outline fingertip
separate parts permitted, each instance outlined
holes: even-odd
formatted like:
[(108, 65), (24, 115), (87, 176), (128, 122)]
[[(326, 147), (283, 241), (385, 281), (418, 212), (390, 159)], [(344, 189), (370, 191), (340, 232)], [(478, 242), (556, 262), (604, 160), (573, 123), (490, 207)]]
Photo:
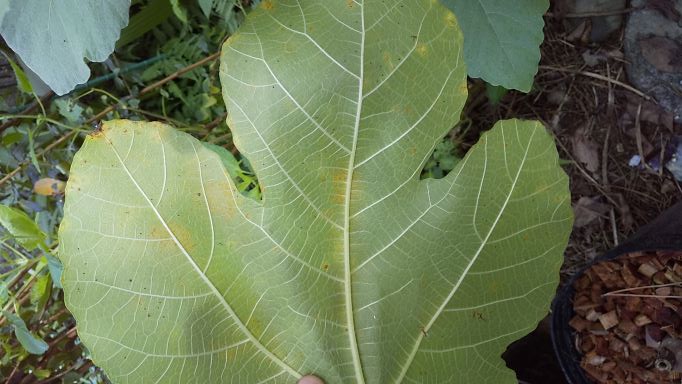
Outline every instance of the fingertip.
[(302, 377), (298, 380), (297, 384), (324, 384), (324, 381), (318, 377), (313, 375), (307, 375)]

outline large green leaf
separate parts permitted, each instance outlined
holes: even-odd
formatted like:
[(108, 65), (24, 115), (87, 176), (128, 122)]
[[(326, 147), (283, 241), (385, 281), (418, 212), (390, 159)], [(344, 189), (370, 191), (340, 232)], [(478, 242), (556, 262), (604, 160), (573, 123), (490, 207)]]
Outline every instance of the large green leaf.
[(377, 0), (359, 2), (300, 0), (296, 1), (265, 1), (223, 49), (221, 74), (234, 137), (260, 178), (263, 200), (254, 200), (239, 194), (218, 153), (184, 133), (158, 123), (110, 122), (88, 138), (74, 160), (66, 192), (65, 217), (60, 228), (60, 254), (65, 266), (63, 279), (66, 303), (77, 319), (80, 337), (114, 382), (292, 383), (303, 374), (316, 373), (330, 383), (513, 383), (515, 379), (499, 356), (509, 342), (529, 332), (546, 312), (554, 291), (571, 222), (566, 176), (557, 165), (557, 155), (552, 139), (538, 122), (504, 121), (488, 132), (445, 179), (419, 181), (422, 168), (439, 140), (456, 123), (466, 96), (466, 75), (460, 52), (462, 37), (454, 16), (436, 1), (413, 1), (408, 8)]
[(489, 83), (526, 92), (530, 91), (540, 58), (540, 51), (539, 47), (543, 40), (543, 16), (549, 6), (549, 0), (523, 0), (519, 1), (499, 0), (441, 0), (448, 7), (454, 11), (461, 23), (464, 36), (464, 55), (469, 71), (469, 76), (482, 78)]
[(122, 28), (127, 25), (130, 0), (3, 0), (0, 9), (0, 17), (5, 13), (0, 22), (0, 33), (10, 47), (20, 56), (24, 63), (59, 95), (67, 93), (77, 85), (87, 81), (91, 72), (82, 58), (98, 62), (104, 61), (111, 53)]

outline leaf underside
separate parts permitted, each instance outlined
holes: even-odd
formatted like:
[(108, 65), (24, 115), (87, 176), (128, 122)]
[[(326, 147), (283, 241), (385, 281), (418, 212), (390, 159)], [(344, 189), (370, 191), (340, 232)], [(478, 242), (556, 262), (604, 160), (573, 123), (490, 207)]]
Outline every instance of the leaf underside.
[(77, 320), (80, 337), (114, 382), (292, 383), (303, 374), (315, 373), (330, 383), (472, 382), (511, 383), (516, 379), (499, 356), (509, 342), (528, 333), (545, 313), (554, 291), (571, 222), (567, 178), (558, 166), (553, 141), (540, 123), (513, 121), (498, 122), (444, 180), (418, 180), (423, 166), (441, 137), (456, 123), (466, 96), (466, 72), (461, 57), (462, 37), (455, 17), (435, 1), (414, 1), (408, 8), (398, 1), (265, 1), (223, 48), (221, 76), (235, 142), (257, 173), (262, 190), (261, 202), (238, 193), (217, 152), (188, 135), (158, 123), (110, 122), (89, 138), (74, 159), (66, 193), (65, 216), (60, 228), (60, 256), (64, 263), (65, 301)]
[(105, 61), (111, 53), (123, 27), (127, 25), (130, 0), (6, 0), (10, 7), (2, 9), (5, 13), (4, 17), (0, 14), (0, 32), (7, 43), (36, 74), (59, 95), (66, 94), (76, 86), (89, 80), (90, 71), (83, 58), (98, 62)]
[(496, 0), (442, 0), (445, 5), (455, 12), (462, 25), (464, 36), (464, 56), (470, 76), (484, 79), (488, 83), (526, 92), (531, 90), (534, 77), (537, 72), (540, 59), (540, 46), (544, 37), (543, 31), (544, 23), (543, 16), (549, 6), (549, 0), (524, 0), (518, 1)]

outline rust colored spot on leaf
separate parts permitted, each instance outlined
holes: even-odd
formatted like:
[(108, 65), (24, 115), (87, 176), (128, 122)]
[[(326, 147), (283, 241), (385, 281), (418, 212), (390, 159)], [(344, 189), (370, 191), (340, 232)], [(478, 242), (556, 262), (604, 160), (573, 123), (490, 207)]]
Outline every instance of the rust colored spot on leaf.
[(423, 57), (425, 57), (426, 56), (428, 52), (428, 48), (425, 44), (421, 43), (417, 46), (416, 50), (419, 55)]

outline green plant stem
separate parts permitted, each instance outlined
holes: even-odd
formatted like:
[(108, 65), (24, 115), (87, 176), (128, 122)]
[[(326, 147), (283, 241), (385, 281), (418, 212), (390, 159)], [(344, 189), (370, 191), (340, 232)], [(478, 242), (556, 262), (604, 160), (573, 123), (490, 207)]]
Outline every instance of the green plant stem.
[(31, 260), (31, 258), (24, 254), (20, 251), (6, 242), (7, 241), (3, 240), (1, 242), (0, 240), (0, 245), (2, 245), (13, 252), (17, 255), (18, 255), (23, 259), (26, 261)]
[[(15, 112), (19, 112), (20, 115), (26, 115), (31, 113), (37, 108), (45, 103), (51, 99), (54, 94), (53, 92), (49, 92), (41, 98), (27, 105), (20, 107), (16, 108)], [(16, 125), (21, 120), (17, 119), (14, 119), (3, 122), (0, 126), (0, 134), (5, 130), (10, 127)]]
[(4, 120), (13, 119), (29, 119), (39, 121), (37, 120), (42, 120), (51, 124), (67, 129), (74, 129), (75, 127), (65, 124), (51, 118), (49, 118), (43, 115), (26, 115), (20, 114), (22, 115), (8, 115), (0, 116), (0, 121)]

